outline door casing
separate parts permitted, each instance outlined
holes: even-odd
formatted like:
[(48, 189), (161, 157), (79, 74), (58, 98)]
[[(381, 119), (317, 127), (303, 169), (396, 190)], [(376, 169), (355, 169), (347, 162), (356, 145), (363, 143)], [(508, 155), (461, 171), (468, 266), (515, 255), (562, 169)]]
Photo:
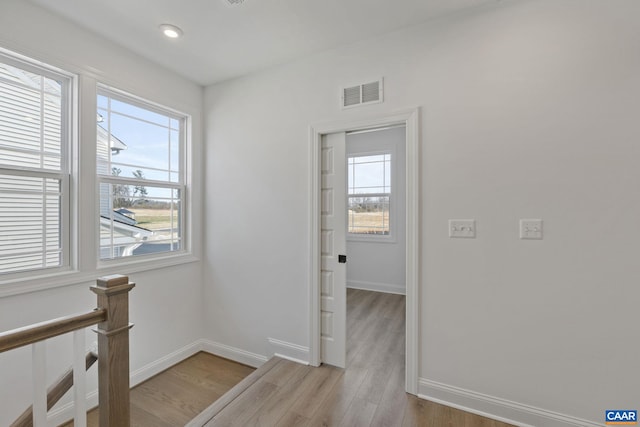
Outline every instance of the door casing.
[(314, 366), (320, 366), (321, 360), (320, 308), (321, 218), (321, 136), (332, 133), (373, 128), (402, 123), (406, 125), (406, 335), (405, 390), (409, 393), (416, 395), (418, 390), (419, 326), (418, 320), (419, 312), (419, 186), (419, 107), (388, 114), (347, 121), (323, 123), (310, 126), (309, 133), (310, 146), (309, 165), (310, 174), (309, 203), (310, 264), (309, 273), (309, 326), (310, 330), (309, 363)]

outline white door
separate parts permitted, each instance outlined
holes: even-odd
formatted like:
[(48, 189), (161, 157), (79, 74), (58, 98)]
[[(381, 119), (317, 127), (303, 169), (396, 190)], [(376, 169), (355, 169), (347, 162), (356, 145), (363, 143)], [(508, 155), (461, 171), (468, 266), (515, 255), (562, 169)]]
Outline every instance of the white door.
[(344, 368), (346, 363), (346, 207), (346, 138), (344, 132), (326, 135), (322, 136), (321, 163), (322, 178), (321, 189), (321, 325), (321, 362), (335, 366)]

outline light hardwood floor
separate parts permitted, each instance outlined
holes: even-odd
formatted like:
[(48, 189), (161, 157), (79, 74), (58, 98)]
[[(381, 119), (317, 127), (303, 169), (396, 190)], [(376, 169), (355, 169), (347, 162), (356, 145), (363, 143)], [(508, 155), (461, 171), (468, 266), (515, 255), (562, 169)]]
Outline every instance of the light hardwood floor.
[[(264, 426), (301, 427), (334, 426), (354, 427), (363, 426), (406, 427), (512, 427), (507, 424), (417, 398), (404, 392), (405, 315), (405, 296), (349, 289), (347, 303), (347, 370), (324, 365), (318, 368), (306, 366), (275, 357), (256, 370), (203, 353), (197, 355), (177, 365), (132, 390), (132, 426), (151, 427), (183, 426), (194, 417), (189, 426), (228, 427)], [(207, 405), (232, 387), (230, 391), (197, 416)], [(94, 410), (88, 426), (97, 425)]]
[[(253, 368), (203, 352), (200, 352), (135, 387), (131, 391), (131, 427), (170, 427), (183, 426), (188, 422), (247, 376), (253, 372)], [(88, 427), (98, 427), (98, 417), (97, 408), (88, 413)], [(73, 422), (69, 422), (61, 427), (68, 427), (73, 426)]]
[(251, 384), (235, 398), (216, 406), (215, 411), (200, 417), (201, 424), (209, 427), (286, 426), (305, 427), (328, 426), (376, 426), (482, 427), (509, 427), (509, 425), (417, 398), (404, 392), (405, 314), (405, 296), (349, 289), (348, 293), (347, 370), (324, 365), (319, 368), (300, 365), (283, 359), (272, 359), (269, 363), (252, 374)]

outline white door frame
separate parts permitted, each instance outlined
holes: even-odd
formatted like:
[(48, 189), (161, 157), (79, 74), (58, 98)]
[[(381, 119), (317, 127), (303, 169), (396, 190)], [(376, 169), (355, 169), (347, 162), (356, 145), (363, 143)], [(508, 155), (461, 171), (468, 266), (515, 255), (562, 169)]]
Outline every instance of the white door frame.
[(311, 245), (310, 249), (309, 304), (310, 322), (309, 363), (314, 366), (320, 366), (321, 337), (320, 332), (320, 267), (321, 245), (320, 233), (321, 227), (321, 136), (326, 134), (371, 128), (401, 123), (406, 123), (406, 338), (406, 367), (405, 388), (408, 393), (417, 394), (418, 390), (419, 295), (419, 114), (419, 107), (408, 110), (356, 120), (318, 124), (310, 127), (310, 185), (309, 194), (310, 218), (309, 229)]

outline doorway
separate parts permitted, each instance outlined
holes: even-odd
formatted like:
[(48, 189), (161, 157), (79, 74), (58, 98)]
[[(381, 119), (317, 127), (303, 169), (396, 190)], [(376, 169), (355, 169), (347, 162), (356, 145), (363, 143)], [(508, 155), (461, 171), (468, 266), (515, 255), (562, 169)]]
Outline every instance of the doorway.
[(405, 362), (405, 318), (406, 184), (405, 124), (346, 133), (346, 159), (347, 177), (346, 188), (347, 212), (346, 253), (348, 257), (346, 280), (346, 350), (347, 354), (345, 367), (351, 374), (346, 378), (351, 379), (357, 373), (364, 373), (356, 395), (371, 402), (381, 402), (383, 395), (381, 384), (398, 391), (404, 390)]
[(404, 123), (393, 126), (346, 133), (346, 154), (347, 180), (346, 184), (347, 215), (346, 251), (348, 256), (347, 269), (347, 288), (405, 295), (406, 215), (406, 156), (405, 152), (406, 132)]
[[(405, 362), (405, 390), (413, 394), (417, 394), (418, 330), (417, 316), (418, 298), (418, 138), (418, 108), (391, 115), (344, 123), (318, 125), (311, 128), (310, 187), (310, 238), (311, 242), (310, 257), (310, 363), (316, 367), (321, 364), (326, 353), (323, 349), (322, 322), (327, 323), (327, 317), (322, 317), (322, 279), (323, 251), (322, 240), (332, 233), (323, 233), (322, 188), (322, 158), (328, 151), (322, 149), (323, 135), (333, 134), (399, 125), (404, 125), (406, 129), (405, 146), (406, 152), (404, 157), (406, 162), (405, 219), (406, 219), (405, 242), (406, 324), (405, 331), (406, 339)], [(331, 338), (334, 345), (333, 352), (339, 354), (343, 351), (346, 356), (346, 323), (338, 317), (339, 322), (331, 324), (335, 332)], [(332, 304), (337, 308), (344, 304), (346, 317), (346, 283), (343, 291), (337, 288)], [(337, 261), (340, 255), (336, 252), (334, 256)]]

